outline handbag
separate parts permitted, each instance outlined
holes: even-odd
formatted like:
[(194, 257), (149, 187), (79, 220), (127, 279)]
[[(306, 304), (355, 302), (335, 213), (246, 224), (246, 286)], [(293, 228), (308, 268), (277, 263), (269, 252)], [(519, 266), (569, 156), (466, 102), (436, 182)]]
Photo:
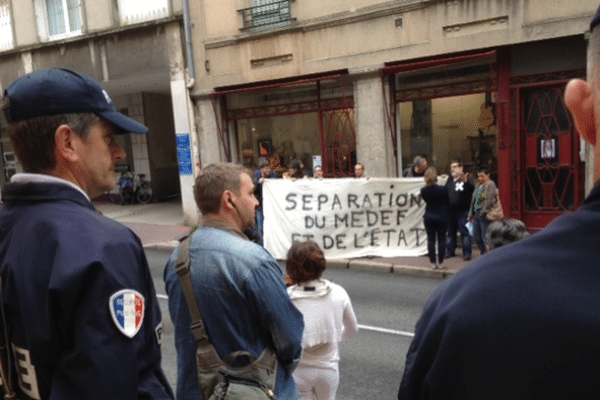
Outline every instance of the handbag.
[[(204, 400), (272, 400), (276, 399), (274, 392), (277, 366), (277, 358), (274, 351), (271, 347), (267, 347), (257, 359), (250, 353), (246, 351), (237, 351), (221, 359), (207, 336), (199, 306), (194, 297), (192, 282), (190, 276), (189, 243), (191, 239), (191, 234), (181, 242), (176, 266), (176, 271), (181, 283), (191, 317), (191, 330), (196, 343), (196, 357), (199, 386)], [(234, 367), (230, 365), (235, 361), (244, 358), (250, 363), (242, 367)]]
[(491, 210), (486, 214), (486, 219), (493, 222), (494, 221), (498, 221), (503, 219), (504, 217), (503, 209), (500, 201), (499, 194), (497, 194), (497, 198), (495, 203)]

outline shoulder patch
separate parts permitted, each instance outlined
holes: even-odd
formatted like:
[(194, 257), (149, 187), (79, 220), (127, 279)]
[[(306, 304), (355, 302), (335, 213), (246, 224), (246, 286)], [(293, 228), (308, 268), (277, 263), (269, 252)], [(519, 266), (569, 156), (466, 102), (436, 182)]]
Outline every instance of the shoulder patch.
[(129, 338), (133, 338), (137, 333), (142, 325), (145, 313), (145, 299), (140, 293), (132, 289), (123, 289), (113, 294), (109, 300), (109, 307), (111, 315), (115, 324), (120, 331)]

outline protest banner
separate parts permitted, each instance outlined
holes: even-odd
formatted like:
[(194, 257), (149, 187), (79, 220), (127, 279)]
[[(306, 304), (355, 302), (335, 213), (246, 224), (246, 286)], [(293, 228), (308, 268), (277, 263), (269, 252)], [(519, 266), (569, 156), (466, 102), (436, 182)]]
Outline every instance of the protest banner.
[(389, 257), (406, 256), (420, 256), (427, 253), (427, 237), (423, 224), (425, 204), (420, 195), (420, 190), (424, 185), (423, 178), (373, 178), (367, 179), (342, 178), (338, 179), (301, 179), (297, 180), (269, 179), (263, 185), (264, 239), (265, 248), (277, 259), (284, 259), (293, 241), (314, 240), (323, 250), (327, 258), (353, 258), (369, 256)]

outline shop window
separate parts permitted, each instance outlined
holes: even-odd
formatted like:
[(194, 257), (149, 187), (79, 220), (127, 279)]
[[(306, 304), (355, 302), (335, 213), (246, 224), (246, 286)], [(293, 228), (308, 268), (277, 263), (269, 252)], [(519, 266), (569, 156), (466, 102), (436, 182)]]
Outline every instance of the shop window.
[(313, 114), (303, 114), (284, 116), (276, 116), (269, 118), (262, 118), (237, 121), (236, 126), (238, 134), (238, 140), (240, 161), (248, 168), (256, 169), (261, 158), (269, 160), (272, 168), (279, 177), (288, 169), (292, 161), (299, 160), (303, 163), (306, 170), (310, 171), (313, 167), (313, 157), (321, 155), (319, 135), (318, 114)]
[(0, 0), (0, 51), (5, 50), (11, 49), (14, 45), (13, 40), (12, 27), (10, 15), (9, 0)]
[(169, 16), (169, 4), (168, 0), (119, 0), (119, 9), (121, 24), (126, 25), (162, 18)]
[(473, 177), (479, 168), (484, 167), (490, 171), (492, 178), (497, 181), (497, 127), (495, 102), (497, 79), (495, 52), (388, 67), (388, 72), (395, 73), (392, 83), (395, 87), (394, 101), (397, 105), (398, 128), (400, 132), (399, 150), (404, 174), (411, 167), (414, 157), (418, 155), (427, 157), (430, 165), (435, 166), (440, 174), (449, 174), (450, 163), (455, 160), (462, 162)]
[(264, 30), (266, 29), (277, 28), (289, 25), (292, 19), (290, 9), (290, 1), (288, 0), (279, 1), (275, 0), (252, 0), (252, 7), (240, 10), (243, 21), (243, 29)]
[(261, 158), (268, 159), (274, 172), (280, 177), (293, 161), (302, 161), (306, 174), (311, 175), (315, 166), (321, 165), (327, 177), (351, 176), (356, 157), (355, 122), (352, 97), (344, 94), (353, 90), (351, 84), (342, 89), (338, 80), (331, 80), (283, 89), (273, 89), (240, 93), (227, 97), (227, 117), (235, 132), (235, 153), (242, 164), (251, 169), (257, 169)]
[(405, 170), (409, 168), (415, 155), (423, 155), (429, 160), (429, 164), (437, 168), (440, 174), (449, 173), (450, 163), (455, 160), (461, 161), (465, 165), (465, 169), (474, 177), (479, 167), (488, 168), (493, 179), (497, 180), (497, 126), (495, 114), (494, 93), (481, 93), (459, 96), (448, 97), (419, 101), (409, 101), (400, 103), (398, 112), (400, 117), (402, 159)]

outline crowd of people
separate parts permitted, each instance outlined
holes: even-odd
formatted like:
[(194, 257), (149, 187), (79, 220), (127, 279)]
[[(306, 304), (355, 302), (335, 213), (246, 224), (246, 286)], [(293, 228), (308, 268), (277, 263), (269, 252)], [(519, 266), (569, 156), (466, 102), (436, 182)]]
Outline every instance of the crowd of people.
[(464, 170), (463, 164), (457, 161), (453, 161), (450, 166), (451, 172), (447, 178), (445, 186), (438, 185), (438, 173), (435, 167), (428, 167), (424, 172), (425, 187), (421, 188), (421, 195), (426, 204), (424, 216), (424, 224), (427, 235), (428, 255), (433, 269), (444, 269), (444, 259), (456, 256), (458, 232), (461, 236), (462, 248), (462, 257), (466, 262), (472, 259), (472, 242), (471, 237), (473, 236), (482, 255), (488, 251), (497, 247), (520, 240), (528, 235), (527, 228), (523, 222), (515, 219), (504, 218), (501, 210), (499, 216), (492, 211), (496, 208), (501, 209), (500, 199), (496, 185), (490, 178), (490, 174), (486, 168), (479, 168), (477, 175), (477, 181), (475, 185)]
[[(161, 314), (147, 260), (139, 238), (131, 230), (97, 212), (90, 200), (115, 187), (114, 165), (125, 157), (115, 135), (146, 132), (148, 128), (118, 112), (99, 83), (73, 71), (53, 68), (24, 75), (6, 88), (1, 108), (8, 134), (23, 169), (3, 189), (0, 211), (0, 377), (5, 398), (42, 399), (175, 399), (161, 367)], [(446, 186), (438, 185), (438, 172), (420, 156), (407, 174), (425, 179), (421, 194), (426, 204), (425, 218), (430, 260), (436, 269), (443, 266), (444, 257), (455, 255), (459, 231), (465, 260), (471, 259), (470, 223), (481, 254), (494, 249), (433, 292), (420, 318), (406, 360), (397, 399), (530, 399), (595, 398), (599, 394), (598, 369), (600, 324), (597, 310), (600, 276), (596, 267), (600, 190), (598, 183), (577, 212), (566, 214), (530, 238), (523, 222), (498, 217), (498, 191), (485, 168), (478, 171), (475, 185), (459, 162), (453, 162)], [(327, 264), (322, 249), (312, 241), (293, 243), (286, 259), (287, 284), (278, 262), (262, 246), (250, 240), (246, 232), (256, 224), (262, 183), (273, 176), (267, 162), (255, 173), (233, 163), (216, 163), (203, 168), (194, 184), (194, 197), (203, 217), (201, 226), (190, 234), (188, 248), (179, 247), (169, 259), (164, 274), (177, 351), (177, 399), (207, 399), (203, 377), (211, 382), (208, 392), (235, 387), (263, 391), (265, 398), (334, 400), (339, 382), (339, 345), (358, 333), (358, 323), (347, 291), (322, 276)], [(573, 80), (566, 87), (565, 102), (583, 139), (600, 151), (600, 111), (598, 70), (600, 63), (600, 8), (591, 25), (591, 81)], [(267, 352), (273, 355), (273, 363), (260, 366), (275, 384), (237, 381), (230, 371), (246, 371)], [(198, 349), (207, 337), (223, 367), (214, 367)], [(203, 310), (200, 324), (193, 323), (187, 295)], [(288, 174), (293, 179), (304, 176), (302, 163), (293, 163)], [(189, 286), (182, 278), (182, 261), (189, 267)], [(363, 164), (355, 165), (356, 178), (366, 177)], [(596, 158), (595, 179), (600, 180), (600, 158)], [(237, 356), (243, 351), (246, 363)]]
[[(339, 378), (339, 344), (357, 334), (358, 326), (350, 299), (344, 288), (321, 277), (327, 263), (321, 249), (313, 242), (296, 243), (290, 250), (287, 285), (278, 262), (259, 244), (250, 240), (257, 224), (262, 231), (262, 186), (265, 180), (275, 177), (266, 159), (255, 173), (233, 163), (213, 163), (202, 170), (193, 186), (196, 203), (203, 216), (201, 226), (191, 234), (184, 255), (176, 250), (165, 267), (164, 278), (169, 298), (169, 311), (175, 326), (178, 371), (177, 388), (174, 394), (161, 367), (161, 313), (141, 240), (129, 229), (95, 211), (91, 200), (115, 187), (115, 164), (126, 157), (115, 136), (127, 133), (145, 133), (149, 129), (117, 111), (105, 90), (89, 77), (64, 69), (53, 68), (24, 75), (7, 87), (2, 103), (2, 113), (10, 139), (24, 172), (15, 174), (3, 190), (0, 211), (0, 295), (1, 299), (0, 374), (4, 398), (41, 399), (207, 399), (216, 391), (263, 390), (265, 398), (294, 399), (335, 399)], [(186, 297), (191, 292), (201, 312), (202, 337), (194, 327)], [(249, 384), (234, 382), (230, 372), (246, 371), (255, 380)], [(293, 162), (289, 172), (292, 179), (304, 176), (302, 163)], [(183, 283), (179, 261), (186, 258), (190, 281)], [(199, 338), (209, 339), (212, 356), (200, 352)], [(254, 361), (273, 361), (270, 365), (260, 364), (255, 375)], [(214, 367), (215, 357), (222, 367)]]

